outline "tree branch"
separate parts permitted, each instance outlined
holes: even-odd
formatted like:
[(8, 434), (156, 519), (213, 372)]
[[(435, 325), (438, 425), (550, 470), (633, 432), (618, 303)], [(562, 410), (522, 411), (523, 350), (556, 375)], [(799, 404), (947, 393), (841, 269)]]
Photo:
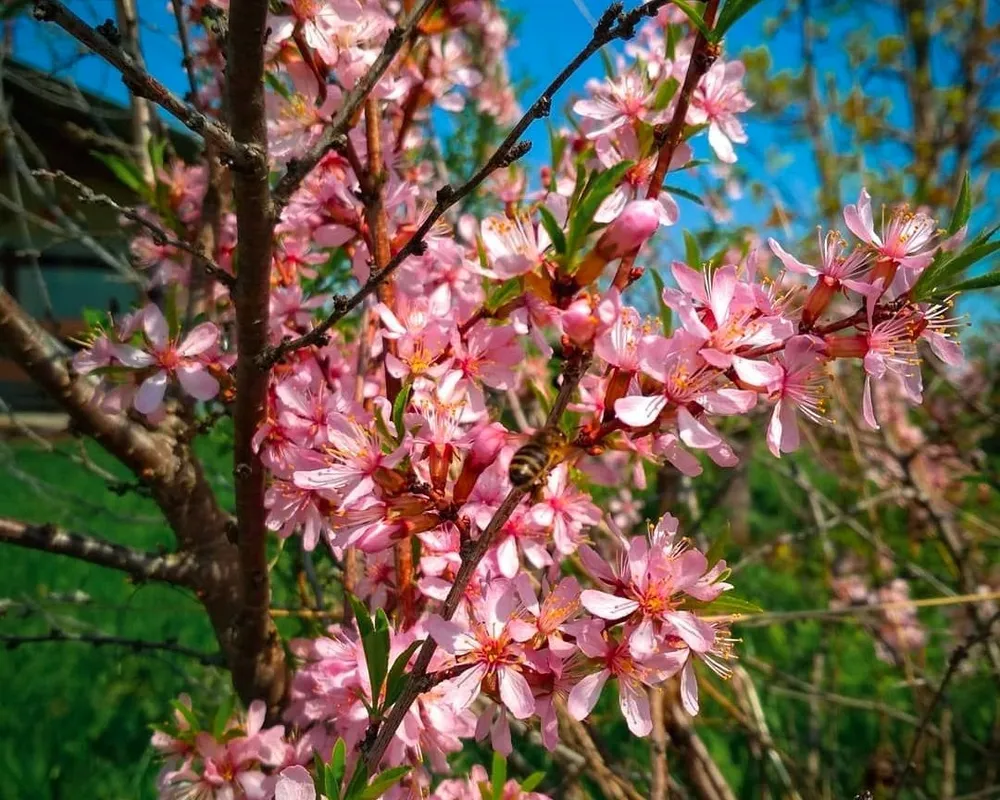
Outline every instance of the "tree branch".
[(176, 554), (160, 555), (139, 551), (95, 537), (69, 532), (52, 525), (33, 525), (7, 518), (0, 518), (0, 542), (11, 544), (16, 546), (70, 557), (90, 563), (124, 572), (139, 580), (157, 581), (186, 586), (191, 586), (196, 567), (190, 554)]
[(651, 0), (625, 14), (620, 2), (613, 3), (602, 16), (590, 41), (547, 87), (510, 131), (485, 164), (467, 181), (456, 189), (448, 183), (438, 189), (435, 206), (413, 234), (382, 270), (373, 270), (364, 285), (350, 298), (340, 296), (334, 297), (334, 309), (323, 321), (306, 334), (284, 342), (268, 350), (262, 363), (270, 367), (290, 352), (307, 346), (321, 344), (327, 332), (371, 294), (410, 256), (422, 254), (426, 248), (423, 241), (436, 222), (453, 206), (472, 193), (496, 170), (509, 166), (528, 152), (531, 143), (520, 141), (522, 135), (535, 120), (548, 116), (554, 95), (588, 58), (611, 41), (631, 38), (639, 21), (645, 16), (652, 16), (670, 0)]
[(162, 246), (166, 245), (188, 253), (204, 269), (205, 273), (229, 288), (234, 285), (234, 277), (224, 270), (198, 245), (191, 244), (174, 236), (133, 208), (121, 205), (105, 194), (95, 192), (92, 188), (73, 178), (61, 170), (53, 171), (40, 169), (32, 171), (34, 175), (51, 179), (58, 179), (66, 183), (77, 191), (80, 199), (85, 203), (106, 205), (133, 222), (148, 230), (155, 244)]
[(387, 70), (398, 52), (414, 31), (417, 24), (437, 0), (423, 0), (391, 31), (381, 52), (368, 70), (344, 97), (339, 109), (321, 138), (308, 153), (288, 165), (285, 175), (280, 179), (273, 193), (274, 213), (277, 217), (301, 183), (328, 151), (335, 147), (355, 120), (356, 115), (372, 90)]
[(266, 418), (268, 367), (258, 363), (268, 343), (271, 259), (273, 234), (267, 162), (267, 139), (264, 82), (264, 47), (267, 28), (268, 0), (234, 0), (230, 8), (227, 65), (227, 90), (233, 135), (239, 146), (261, 154), (253, 170), (235, 173), (234, 194), (237, 220), (236, 281), (233, 293), (237, 335), (236, 396), (234, 414), (234, 466), (239, 555), (243, 600), (236, 632), (236, 657), (233, 667), (233, 680), (243, 699), (264, 699), (272, 714), (276, 713), (284, 697), (289, 677), (281, 642), (268, 613), (270, 591), (266, 547), (267, 539), (264, 504), (265, 472), (253, 445), (253, 437)]
[(17, 635), (0, 634), (0, 644), (10, 651), (26, 644), (65, 642), (87, 643), (97, 647), (106, 646), (123, 646), (135, 652), (152, 651), (168, 652), (192, 658), (206, 666), (223, 666), (225, 662), (221, 654), (212, 654), (186, 647), (170, 641), (158, 641), (137, 640), (102, 634), (89, 634), (70, 632), (58, 628), (46, 634), (21, 636)]
[(930, 724), (931, 718), (947, 687), (960, 665), (969, 655), (971, 650), (976, 644), (987, 642), (992, 635), (992, 627), (1000, 618), (1000, 611), (990, 617), (982, 626), (957, 647), (950, 657), (947, 669), (930, 703), (926, 709), (912, 743), (903, 767), (903, 771), (896, 784), (896, 789), (893, 795), (893, 800), (899, 799), (914, 765), (914, 758), (925, 732)]
[[(138, 65), (135, 60), (114, 43), (112, 39), (90, 26), (58, 0), (35, 0), (34, 17), (42, 22), (53, 22), (121, 72), (124, 82), (134, 96), (150, 100), (162, 107), (192, 131), (218, 147), (219, 151), (227, 156), (238, 171), (256, 171), (267, 168), (266, 150), (239, 140), (223, 125), (184, 102)], [(240, 22), (236, 19), (236, 27), (240, 27)]]
[[(654, 199), (658, 197), (671, 162), (683, 135), (691, 98), (700, 81), (718, 56), (719, 45), (709, 42), (705, 35), (699, 31), (694, 44), (684, 81), (680, 88), (672, 117), (667, 125), (658, 125), (655, 130), (655, 141), (660, 145), (656, 163), (646, 194), (647, 199)], [(639, 251), (638, 247), (621, 260), (614, 276), (613, 285), (621, 291), (638, 277), (632, 270)], [(713, 29), (720, 0), (708, 0), (703, 15), (703, 21), (709, 30)]]

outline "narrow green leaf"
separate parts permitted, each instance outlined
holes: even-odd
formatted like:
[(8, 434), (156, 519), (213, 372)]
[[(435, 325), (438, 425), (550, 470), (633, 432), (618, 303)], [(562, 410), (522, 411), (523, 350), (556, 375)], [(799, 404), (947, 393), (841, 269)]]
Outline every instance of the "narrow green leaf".
[(966, 172), (956, 201), (948, 227), (947, 232), (949, 236), (954, 234), (964, 226), (967, 222), (971, 213), (970, 178), (969, 173)]
[(967, 270), (972, 266), (1000, 249), (1000, 241), (969, 247), (953, 258), (946, 261), (936, 268), (932, 276), (920, 289), (925, 290), (931, 295), (947, 289), (949, 284), (959, 281)]
[(488, 783), (484, 781), (478, 782), (478, 786), (482, 800), (492, 800), (492, 792)]
[(121, 183), (141, 196), (146, 198), (149, 194), (149, 188), (145, 183), (138, 165), (132, 162), (111, 154), (92, 151), (93, 156), (106, 165), (118, 179)]
[(522, 792), (527, 793), (531, 792), (541, 784), (545, 777), (545, 773), (542, 771), (536, 771), (529, 776), (520, 784)]
[(487, 296), (486, 305), (487, 309), (492, 312), (496, 310), (506, 303), (519, 296), (522, 290), (522, 283), (520, 277), (509, 279), (498, 285), (494, 285), (488, 292)]
[(736, 614), (748, 614), (759, 613), (763, 610), (758, 605), (734, 595), (730, 592), (725, 592), (720, 597), (704, 606), (703, 610), (713, 615)]
[(235, 703), (235, 697), (232, 693), (226, 695), (218, 708), (213, 719), (212, 728), (212, 734), (217, 740), (222, 738), (224, 732), (227, 724), (232, 714)]
[(659, 273), (656, 269), (650, 269), (649, 272), (656, 288), (657, 296), (660, 312), (660, 317), (663, 329), (663, 336), (670, 336), (672, 329), (672, 310), (663, 302), (663, 292), (665, 285), (663, 280)]
[(366, 787), (368, 774), (363, 759), (359, 759), (353, 774), (343, 795), (346, 800), (360, 800), (360, 792)]
[(507, 762), (505, 757), (498, 752), (494, 751), (493, 756), (491, 773), (492, 795), (493, 800), (501, 800), (506, 782), (507, 778)]
[(668, 186), (664, 186), (664, 190), (671, 194), (676, 194), (704, 207), (705, 203), (701, 197), (689, 190), (674, 186)]
[(715, 41), (717, 41), (740, 19), (752, 10), (762, 0), (728, 0), (721, 12), (714, 28), (714, 32)]
[(423, 644), (424, 640), (416, 640), (409, 645), (395, 660), (389, 671), (386, 683), (386, 693), (385, 706), (388, 707), (395, 703), (403, 689), (406, 681), (406, 669), (411, 658), (418, 648)]
[(577, 207), (574, 211), (569, 226), (566, 247), (567, 258), (572, 259), (574, 255), (587, 236), (598, 208), (612, 194), (624, 175), (634, 164), (630, 161), (623, 161), (602, 172), (594, 178), (584, 192)]
[(542, 204), (538, 209), (541, 219), (542, 224), (548, 234), (553, 247), (557, 254), (562, 255), (566, 253), (566, 238), (561, 227), (549, 209)]
[(362, 638), (371, 634), (375, 631), (372, 623), (370, 614), (364, 603), (352, 594), (347, 594), (348, 598), (353, 610), (357, 626)]
[(1000, 269), (950, 286), (946, 289), (946, 293), (971, 291), (992, 288), (1000, 286)]
[(201, 729), (201, 724), (196, 715), (193, 709), (186, 705), (175, 699), (170, 702), (173, 709), (181, 715), (188, 724), (192, 730), (196, 731)]
[(710, 41), (714, 41), (712, 32), (709, 30), (700, 14), (696, 11), (684, 0), (673, 0), (673, 4), (680, 8), (699, 32), (700, 32)]
[[(346, 741), (342, 738), (338, 738), (333, 751), (328, 769), (330, 778), (337, 795), (339, 798), (341, 786), (346, 772)], [(329, 793), (330, 786), (328, 786), (327, 796), (332, 798), (335, 796)]]
[(380, 706), (379, 701), (388, 666), (388, 652), (389, 646), (388, 633), (384, 631), (377, 631), (371, 635), (363, 638), (362, 642), (369, 674), (373, 701), (372, 706), (376, 713)]
[(685, 258), (687, 265), (696, 270), (701, 270), (703, 265), (700, 247), (694, 235), (689, 230), (684, 230), (683, 235), (685, 246)]
[(396, 432), (396, 442), (402, 442), (405, 433), (403, 416), (412, 392), (412, 381), (407, 377), (394, 401), (392, 409), (392, 419)]
[(375, 777), (369, 785), (360, 791), (357, 796), (357, 800), (376, 800), (380, 797), (390, 788), (404, 777), (410, 770), (410, 766), (400, 766), (386, 770)]

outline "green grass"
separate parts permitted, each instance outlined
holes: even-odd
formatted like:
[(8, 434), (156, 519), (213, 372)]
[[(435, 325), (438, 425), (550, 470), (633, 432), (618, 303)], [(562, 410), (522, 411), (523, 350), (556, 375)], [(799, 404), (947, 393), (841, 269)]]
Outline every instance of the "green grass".
[[(171, 698), (204, 682), (206, 670), (186, 657), (169, 653), (134, 653), (129, 648), (62, 642), (24, 645), (4, 651), (0, 660), (0, 776), (0, 800), (75, 798), (97, 799), (155, 797), (154, 779), (158, 768), (149, 749), (150, 724), (166, 718)], [(0, 596), (14, 603), (0, 619), (0, 632), (7, 634), (44, 634), (56, 627), (148, 640), (176, 639), (179, 643), (212, 653), (216, 647), (209, 625), (196, 602), (182, 591), (159, 585), (135, 585), (120, 573), (69, 559), (13, 547), (2, 548), (0, 566)], [(171, 534), (159, 521), (154, 503), (131, 492), (118, 496), (107, 489), (105, 481), (58, 455), (41, 453), (36, 447), (0, 445), (4, 488), (0, 490), (0, 515), (38, 523), (49, 522), (149, 551), (171, 545)], [(83, 592), (91, 599), (85, 606), (59, 602), (57, 596)], [(94, 461), (126, 478), (107, 457), (93, 447)], [(60, 442), (59, 448), (75, 452), (76, 442)]]

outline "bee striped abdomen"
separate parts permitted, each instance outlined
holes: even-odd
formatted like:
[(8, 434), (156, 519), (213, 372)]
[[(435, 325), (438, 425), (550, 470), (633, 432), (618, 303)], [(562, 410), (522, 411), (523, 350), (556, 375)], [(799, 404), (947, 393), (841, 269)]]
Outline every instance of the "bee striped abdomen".
[(550, 460), (549, 455), (542, 446), (534, 443), (529, 443), (518, 450), (512, 458), (509, 469), (509, 475), (512, 485), (522, 487), (529, 486), (543, 474)]
[(566, 443), (566, 437), (557, 429), (544, 429), (539, 431), (513, 455), (509, 468), (509, 478), (515, 487), (529, 487), (544, 477), (548, 470), (558, 459)]

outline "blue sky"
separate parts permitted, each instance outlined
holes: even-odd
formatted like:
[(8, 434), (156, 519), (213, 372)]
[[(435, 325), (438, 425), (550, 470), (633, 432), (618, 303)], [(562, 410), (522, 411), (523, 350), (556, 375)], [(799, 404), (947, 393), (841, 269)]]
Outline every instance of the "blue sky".
[[(607, 6), (605, 0), (502, 0), (504, 6), (520, 19), (516, 44), (509, 53), (513, 78), (531, 80), (524, 104), (575, 55), (591, 34), (591, 21)], [(786, 204), (794, 208), (812, 203), (817, 180), (807, 142), (790, 139), (784, 129), (755, 120), (748, 117), (749, 146), (737, 147), (741, 165), (754, 178), (765, 178), (779, 190)], [(61, 67), (82, 86), (123, 102), (127, 96), (117, 72), (96, 57), (73, 60), (74, 47), (65, 35), (51, 28), (40, 34), (37, 23), (25, 20), (17, 32), (16, 54), (46, 68)], [(149, 68), (170, 88), (182, 95), (188, 87), (180, 62), (173, 17), (165, 0), (138, 0), (143, 25), (142, 44)], [(763, 43), (764, 22), (786, 5), (780, 0), (765, 0), (731, 30), (725, 45), (731, 55)], [(864, 3), (846, 22), (834, 23), (828, 33), (829, 42), (840, 42), (861, 19), (881, 35), (898, 29), (898, 22), (888, 10)], [(774, 70), (800, 68), (802, 41), (795, 25), (788, 26), (769, 44)], [(555, 101), (553, 119), (557, 123), (568, 98), (581, 93), (588, 78), (604, 74), (600, 57), (595, 56), (570, 80)], [(881, 94), (893, 101), (889, 119), (899, 125), (907, 123), (907, 103), (898, 82), (876, 79), (867, 85), (867, 92)], [(817, 48), (819, 71), (835, 74), (842, 87), (853, 79), (840, 48), (828, 45)], [(71, 1), (72, 9), (94, 23), (114, 14), (113, 0)], [(527, 136), (535, 143), (530, 159), (537, 164), (548, 162), (548, 141), (544, 123), (536, 123)], [(866, 155), (866, 167), (875, 174), (883, 165), (897, 163), (904, 153), (891, 146)], [(760, 224), (761, 212), (748, 197), (734, 204), (735, 223)], [(681, 200), (683, 213), (692, 227), (698, 228), (708, 217), (690, 201)], [(846, 131), (832, 131), (840, 151), (850, 151), (852, 144)], [(703, 134), (693, 143), (696, 157), (712, 157)], [(842, 201), (853, 201), (860, 186), (860, 181), (844, 185)], [(984, 296), (976, 308), (989, 313), (994, 304)], [(989, 190), (1000, 194), (1000, 178), (989, 177)], [(950, 66), (941, 60), (934, 65), (942, 75)], [(1000, 17), (1000, 4), (995, 5), (990, 15)], [(875, 198), (875, 202), (893, 202), (897, 198)], [(974, 219), (974, 223), (987, 224), (990, 220)], [(621, 53), (621, 42), (612, 46)]]

